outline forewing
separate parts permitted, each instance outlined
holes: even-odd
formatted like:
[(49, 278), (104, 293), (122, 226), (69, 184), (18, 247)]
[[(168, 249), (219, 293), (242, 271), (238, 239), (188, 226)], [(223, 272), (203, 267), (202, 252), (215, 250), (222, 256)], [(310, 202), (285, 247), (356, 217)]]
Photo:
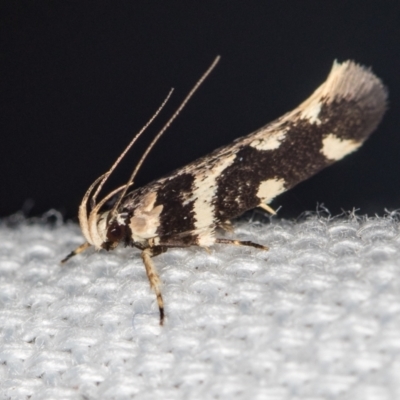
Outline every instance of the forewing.
[(199, 159), (161, 179), (150, 184), (128, 195), (124, 201), (124, 206), (133, 209), (146, 193), (156, 193), (154, 206), (162, 205), (157, 233), (158, 237), (179, 235), (184, 232), (193, 232), (193, 237), (199, 232), (207, 232), (206, 237), (212, 235), (213, 228), (261, 204), (270, 202), (274, 197), (357, 149), (378, 125), (386, 109), (387, 93), (381, 81), (369, 70), (350, 61), (339, 64), (335, 62), (327, 79), (310, 97), (294, 110), (247, 136), (238, 139), (231, 144), (221, 148), (204, 157)]

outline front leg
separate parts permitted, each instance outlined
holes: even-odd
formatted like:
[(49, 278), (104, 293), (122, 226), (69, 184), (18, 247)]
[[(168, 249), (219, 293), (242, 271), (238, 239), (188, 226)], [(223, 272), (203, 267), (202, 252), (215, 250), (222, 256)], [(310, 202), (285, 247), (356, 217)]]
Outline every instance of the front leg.
[(168, 248), (177, 248), (188, 247), (196, 244), (195, 237), (188, 235), (180, 238), (175, 236), (165, 236), (161, 238), (157, 238), (157, 243), (154, 239), (149, 241), (149, 248), (139, 243), (134, 243), (134, 246), (142, 250), (141, 256), (144, 264), (151, 288), (155, 291), (160, 314), (160, 325), (163, 325), (164, 319), (164, 306), (161, 291), (161, 281), (151, 258), (167, 251)]
[(160, 325), (163, 325), (164, 319), (164, 307), (163, 300), (161, 292), (161, 281), (159, 277), (156, 269), (151, 258), (162, 253), (166, 251), (166, 248), (159, 246), (154, 246), (143, 249), (141, 256), (144, 263), (148, 279), (150, 283), (150, 286), (155, 292), (159, 309), (160, 317)]

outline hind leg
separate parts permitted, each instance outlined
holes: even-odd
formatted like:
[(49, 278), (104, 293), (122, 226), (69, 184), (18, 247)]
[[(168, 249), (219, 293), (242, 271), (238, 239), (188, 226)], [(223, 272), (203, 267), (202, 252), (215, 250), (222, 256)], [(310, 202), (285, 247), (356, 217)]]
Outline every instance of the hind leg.
[(239, 246), (247, 246), (252, 247), (263, 250), (268, 250), (270, 249), (266, 246), (261, 245), (250, 241), (243, 241), (227, 239), (216, 239), (216, 243), (223, 244), (229, 244)]

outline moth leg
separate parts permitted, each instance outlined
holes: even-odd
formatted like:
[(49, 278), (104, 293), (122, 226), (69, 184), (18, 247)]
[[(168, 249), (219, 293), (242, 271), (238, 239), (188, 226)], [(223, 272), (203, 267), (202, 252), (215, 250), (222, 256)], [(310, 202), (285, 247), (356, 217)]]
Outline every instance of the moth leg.
[(197, 245), (197, 240), (196, 236), (189, 236), (181, 238), (171, 237), (163, 237), (159, 238), (158, 246), (160, 247), (171, 248), (184, 248)]
[(61, 259), (61, 264), (63, 264), (67, 262), (70, 258), (83, 252), (88, 248), (91, 246), (88, 242), (85, 242), (69, 254), (62, 260)]
[(276, 215), (277, 214), (275, 210), (270, 207), (269, 205), (262, 203), (261, 203), (257, 206), (263, 209), (269, 213), (273, 215)]
[(218, 239), (217, 237), (216, 242), (216, 243), (223, 244), (230, 244), (240, 246), (248, 246), (263, 250), (268, 250), (270, 249), (266, 246), (261, 245), (250, 241), (243, 241), (227, 239)]
[(164, 319), (164, 305), (162, 296), (161, 291), (161, 281), (159, 277), (153, 262), (151, 258), (167, 250), (160, 246), (155, 246), (144, 249), (141, 254), (142, 259), (144, 263), (148, 279), (151, 287), (154, 291), (156, 295), (160, 316), (160, 325), (163, 325)]
[(224, 222), (223, 222), (218, 226), (222, 229), (227, 232), (232, 233), (234, 232), (234, 229), (232, 224), (229, 220)]

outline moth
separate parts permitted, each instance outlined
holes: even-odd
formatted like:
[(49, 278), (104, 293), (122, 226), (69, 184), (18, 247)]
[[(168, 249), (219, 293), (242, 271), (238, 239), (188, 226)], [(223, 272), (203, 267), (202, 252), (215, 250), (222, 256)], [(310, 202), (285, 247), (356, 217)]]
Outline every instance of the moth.
[[(218, 238), (218, 231), (231, 228), (230, 221), (248, 210), (259, 207), (269, 212), (274, 213), (268, 204), (278, 195), (359, 148), (381, 121), (387, 107), (387, 90), (379, 79), (368, 69), (351, 61), (335, 62), (326, 80), (298, 107), (254, 132), (235, 141), (147, 185), (130, 191), (136, 174), (150, 150), (218, 62), (218, 56), (213, 63), (183, 101), (178, 109), (154, 139), (138, 163), (129, 181), (97, 202), (97, 197), (103, 185), (120, 161), (142, 133), (155, 118), (171, 94), (141, 131), (137, 134), (111, 168), (91, 185), (85, 194), (79, 208), (79, 220), (81, 229), (86, 242), (67, 256), (62, 262), (92, 246), (97, 250), (112, 250), (120, 244), (139, 248), (151, 287), (155, 291), (160, 315), (160, 325), (164, 320), (164, 306), (161, 290), (161, 282), (151, 258), (174, 247), (200, 246), (206, 248), (217, 243), (250, 246), (268, 251), (266, 246), (250, 242)], [(105, 205), (113, 196), (117, 199), (111, 209), (106, 209)]]

